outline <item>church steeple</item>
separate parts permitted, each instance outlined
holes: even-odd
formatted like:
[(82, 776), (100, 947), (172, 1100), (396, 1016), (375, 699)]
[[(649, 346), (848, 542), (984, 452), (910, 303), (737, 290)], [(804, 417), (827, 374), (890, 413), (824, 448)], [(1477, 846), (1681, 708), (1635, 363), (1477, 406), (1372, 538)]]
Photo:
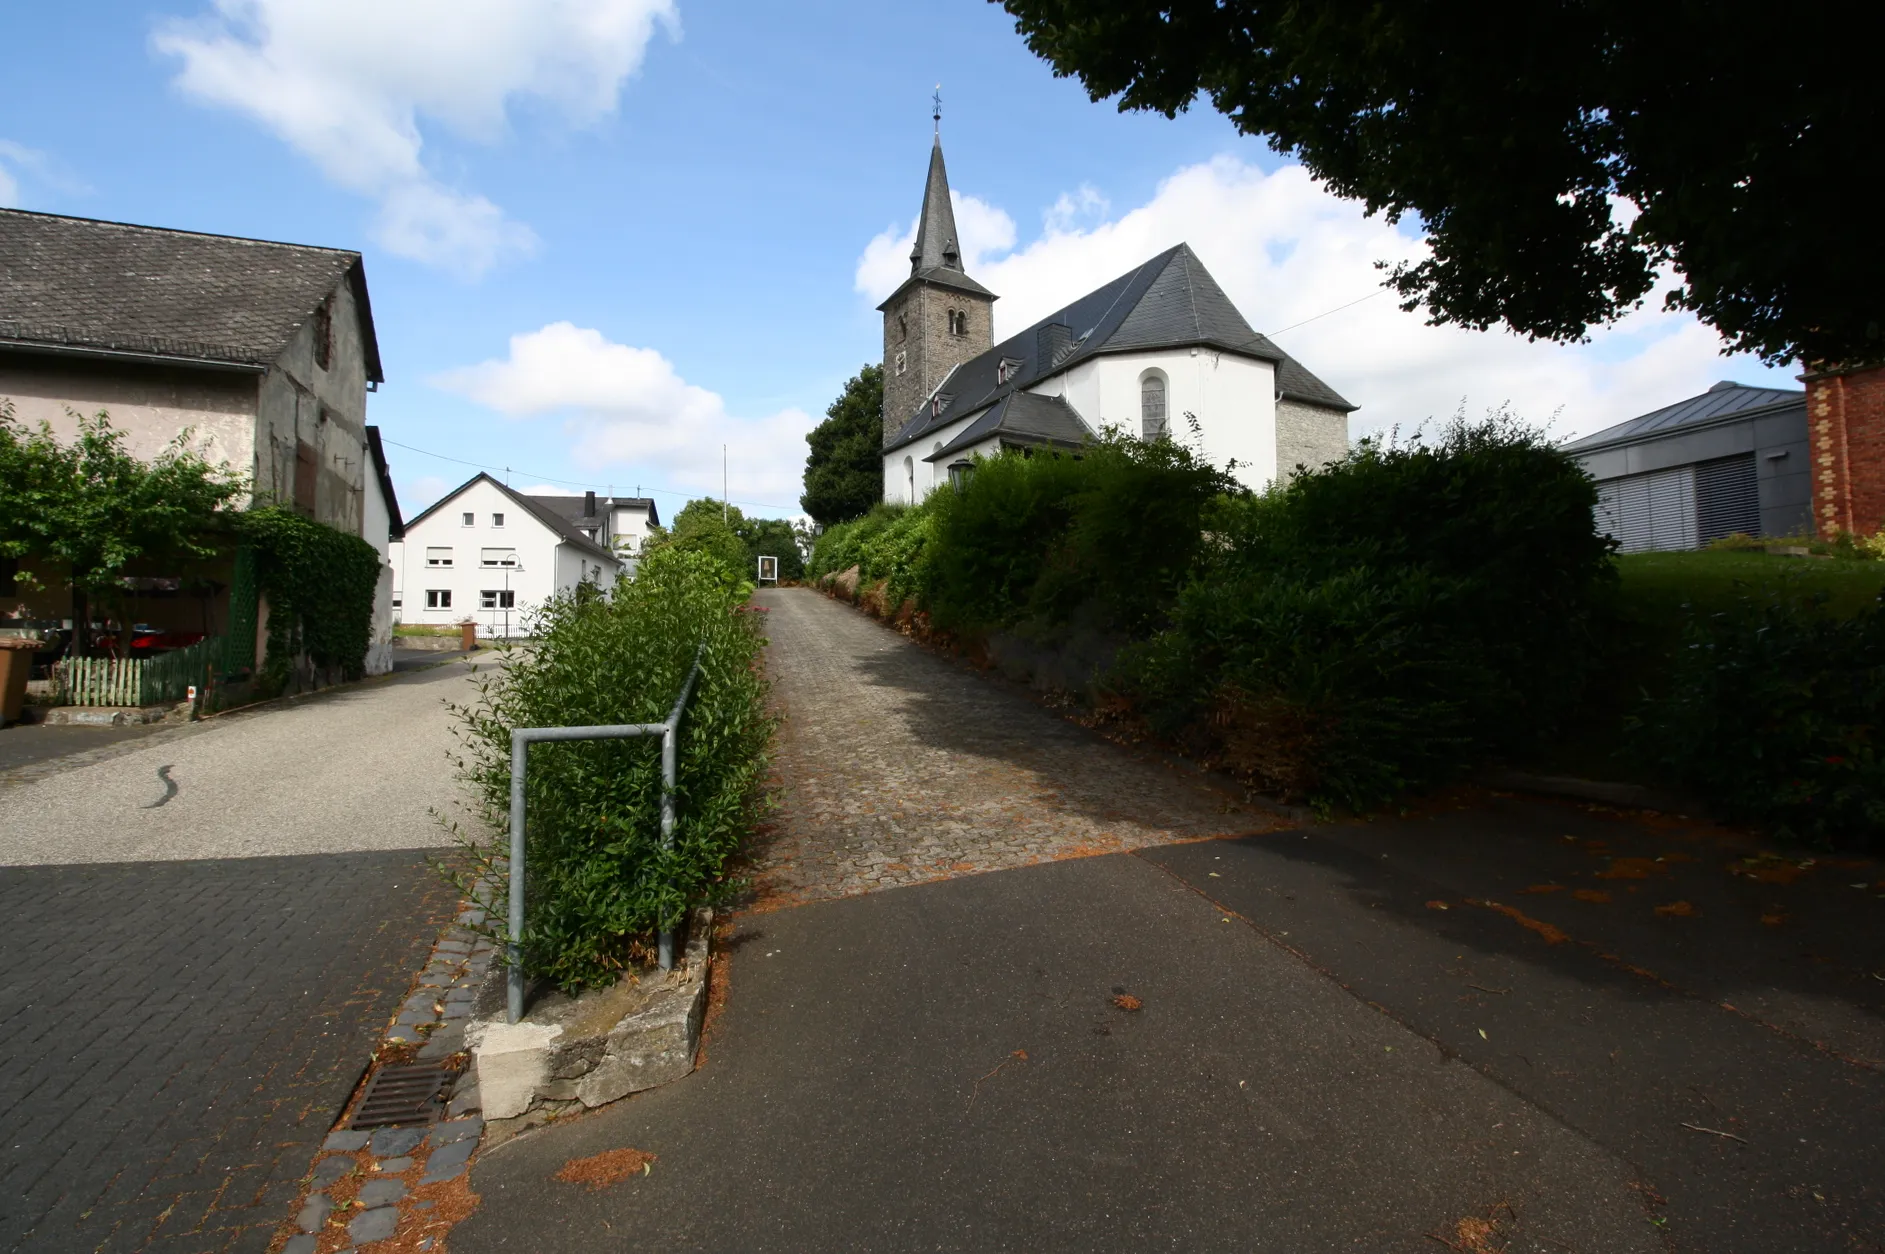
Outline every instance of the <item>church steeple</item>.
[(946, 269), (964, 274), (944, 158), (938, 133), (933, 142), (923, 203), (911, 257), (911, 274), (915, 276), (926, 270)]
[(966, 274), (953, 208), (938, 127), (931, 151), (923, 201), (911, 254), (911, 276), (878, 308), (884, 313), (884, 435), (887, 443), (930, 400), (931, 394), (957, 365), (990, 348), (993, 342), (992, 306), (995, 295)]

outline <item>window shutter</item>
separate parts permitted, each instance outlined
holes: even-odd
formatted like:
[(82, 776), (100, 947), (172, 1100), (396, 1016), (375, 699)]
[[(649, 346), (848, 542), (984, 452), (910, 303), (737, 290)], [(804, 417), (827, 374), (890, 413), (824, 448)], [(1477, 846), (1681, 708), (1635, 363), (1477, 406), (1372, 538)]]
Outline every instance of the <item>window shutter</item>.
[(1698, 527), (1698, 541), (1702, 544), (1737, 532), (1751, 536), (1759, 535), (1761, 528), (1755, 456), (1750, 453), (1700, 464), (1695, 469)]
[(1600, 482), (1596, 520), (1599, 530), (1618, 539), (1621, 552), (1684, 550), (1698, 548), (1695, 499), (1695, 468), (1687, 466)]

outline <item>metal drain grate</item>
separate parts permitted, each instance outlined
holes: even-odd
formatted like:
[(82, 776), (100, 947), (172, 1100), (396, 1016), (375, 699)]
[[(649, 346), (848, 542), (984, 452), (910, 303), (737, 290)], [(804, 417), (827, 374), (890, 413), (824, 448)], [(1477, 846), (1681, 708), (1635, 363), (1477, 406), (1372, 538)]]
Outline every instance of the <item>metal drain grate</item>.
[(449, 1076), (446, 1070), (438, 1064), (387, 1065), (372, 1076), (347, 1126), (351, 1129), (420, 1125), (436, 1122), (443, 1113), (443, 1103), (438, 1099)]

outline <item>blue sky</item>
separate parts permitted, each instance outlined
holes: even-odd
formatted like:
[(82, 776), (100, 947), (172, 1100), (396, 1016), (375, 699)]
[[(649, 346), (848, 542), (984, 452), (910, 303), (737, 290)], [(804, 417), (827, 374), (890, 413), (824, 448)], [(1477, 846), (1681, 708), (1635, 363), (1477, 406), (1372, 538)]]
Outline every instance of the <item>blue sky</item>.
[(1507, 403), (1567, 434), (1597, 429), (1729, 378), (1794, 386), (1787, 374), (1718, 358), (1715, 336), (1689, 319), (1649, 309), (1579, 347), (1530, 345), (1511, 336), (1432, 329), (1379, 295), (1373, 261), (1411, 255), (1419, 241), (1323, 194), (1301, 171), (1205, 108), (1171, 121), (1094, 103), (1027, 53), (1003, 11), (980, 0), (714, 5), (664, 0), (171, 0), (163, 4), (13, 5), (0, 18), (11, 80), (0, 126), (0, 202), (36, 210), (361, 249), (389, 380), (371, 401), (409, 514), (473, 470), (399, 445), (504, 468), (520, 488), (551, 480), (652, 492), (670, 513), (689, 495), (718, 494), (721, 444), (729, 445), (733, 498), (767, 513), (795, 513), (804, 433), (858, 366), (880, 354), (878, 300), (897, 279), (928, 156), (930, 90), (943, 83), (943, 134), (971, 271), (1000, 294), (998, 333), (1017, 328), (1173, 242), (1188, 238), (1249, 318), (1357, 404), (1356, 433)]

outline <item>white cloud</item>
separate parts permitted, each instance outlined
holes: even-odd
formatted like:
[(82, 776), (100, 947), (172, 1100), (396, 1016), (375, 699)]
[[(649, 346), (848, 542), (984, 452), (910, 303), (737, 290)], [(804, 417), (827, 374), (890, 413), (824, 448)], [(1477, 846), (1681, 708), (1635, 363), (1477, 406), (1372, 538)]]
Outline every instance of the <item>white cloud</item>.
[(20, 207), (21, 190), (20, 177), (22, 173), (30, 174), (36, 181), (63, 191), (83, 190), (82, 185), (58, 168), (57, 164), (45, 152), (0, 137), (0, 207)]
[(573, 125), (592, 123), (612, 111), (622, 82), (637, 71), (657, 27), (679, 34), (673, 0), (215, 0), (212, 12), (193, 22), (166, 22), (154, 36), (154, 48), (183, 62), (176, 83), (192, 97), (247, 114), (313, 161), (331, 181), (381, 201), (377, 238), (390, 251), (474, 277), (506, 257), (530, 251), (536, 237), (481, 195), (449, 189), (422, 162), (422, 122), (435, 123), (464, 138), (488, 144), (502, 137), (512, 101), (529, 97), (547, 103)]
[[(1107, 219), (1103, 199), (1089, 187), (1063, 197), (1044, 214), (1044, 234), (1017, 250), (984, 239), (984, 255), (968, 271), (1002, 297), (995, 308), (997, 338), (1014, 332), (1173, 244), (1188, 241), (1255, 329), (1274, 333), (1279, 344), (1362, 409), (1352, 424), (1357, 434), (1452, 415), (1463, 401), (1472, 415), (1509, 401), (1524, 417), (1541, 422), (1559, 415), (1553, 431), (1561, 435), (1587, 433), (1701, 391), (1720, 378), (1797, 387), (1785, 372), (1767, 370), (1750, 358), (1722, 359), (1720, 338), (1690, 316), (1661, 311), (1661, 293), (1611, 327), (1593, 330), (1590, 344), (1566, 346), (1532, 343), (1509, 333), (1426, 326), (1423, 313), (1402, 313), (1374, 264), (1419, 257), (1423, 243), (1318, 186), (1300, 166), (1284, 166), (1271, 174), (1227, 156), (1175, 171), (1145, 204)], [(897, 241), (888, 231), (869, 242), (857, 267), (856, 286), (875, 304), (907, 276), (910, 232)], [(989, 216), (1013, 223), (1000, 209), (960, 196)], [(1102, 218), (1079, 228), (1078, 218)]]
[(725, 445), (731, 500), (789, 509), (798, 497), (806, 450), (804, 437), (816, 420), (794, 407), (755, 419), (731, 415), (719, 394), (686, 382), (659, 351), (614, 343), (595, 330), (561, 322), (510, 337), (508, 356), (436, 375), (431, 384), (513, 417), (561, 416), (574, 441), (580, 478), (628, 485), (640, 471), (644, 483), (720, 496), (722, 449)]

